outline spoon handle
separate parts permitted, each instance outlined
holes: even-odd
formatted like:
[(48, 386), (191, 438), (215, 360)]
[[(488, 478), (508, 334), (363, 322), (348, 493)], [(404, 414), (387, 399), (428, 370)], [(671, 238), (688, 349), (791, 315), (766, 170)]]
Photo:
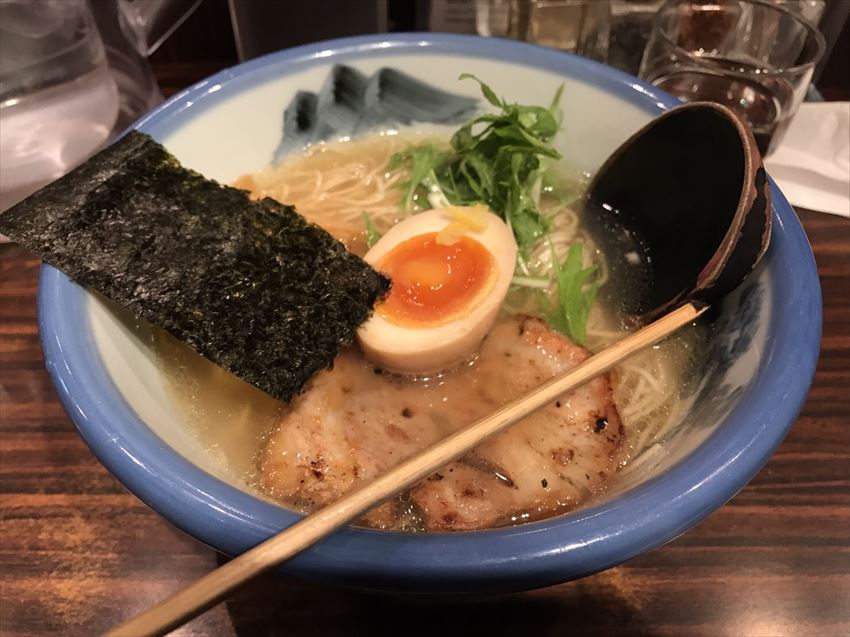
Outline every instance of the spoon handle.
[(357, 519), (373, 507), (426, 477), (441, 467), (470, 451), (489, 437), (608, 370), (626, 358), (664, 338), (686, 324), (693, 322), (708, 307), (687, 303), (647, 326), (629, 335), (568, 371), (410, 458), (368, 484), (307, 517), (112, 630), (106, 637), (134, 637), (163, 635), (219, 602), (235, 589), (255, 576), (282, 563), (330, 534), (340, 527)]

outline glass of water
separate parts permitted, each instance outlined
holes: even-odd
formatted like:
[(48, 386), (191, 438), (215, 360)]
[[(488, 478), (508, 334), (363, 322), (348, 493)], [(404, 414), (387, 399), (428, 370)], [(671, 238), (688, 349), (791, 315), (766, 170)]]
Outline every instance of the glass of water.
[(736, 111), (750, 126), (762, 154), (766, 155), (777, 147), (795, 112), (804, 98), (815, 67), (825, 49), (824, 39), (816, 27), (799, 14), (775, 3), (762, 0), (669, 0), (659, 10), (641, 64), (640, 77), (685, 101), (705, 100), (721, 103)]
[(60, 176), (98, 149), (107, 139), (119, 113), (119, 93), (108, 67), (102, 42), (85, 0), (1, 0), (0, 5), (0, 211)]

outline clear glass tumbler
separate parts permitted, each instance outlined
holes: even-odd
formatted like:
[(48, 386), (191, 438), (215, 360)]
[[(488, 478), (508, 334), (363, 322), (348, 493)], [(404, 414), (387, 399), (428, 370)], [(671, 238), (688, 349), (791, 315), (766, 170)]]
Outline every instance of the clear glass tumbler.
[(4, 209), (60, 176), (91, 154), (107, 140), (118, 116), (120, 104), (118, 89), (108, 67), (103, 44), (85, 0), (1, 0), (0, 5), (0, 210)]
[(795, 112), (804, 98), (816, 64), (825, 51), (824, 39), (816, 27), (799, 14), (765, 0), (668, 0), (658, 12), (639, 72), (640, 77), (685, 101), (704, 100), (721, 103), (736, 111), (750, 126), (763, 156), (778, 146)]
[(79, 164), (162, 99), (155, 79), (146, 58), (197, 7), (201, 0), (0, 0), (0, 212)]

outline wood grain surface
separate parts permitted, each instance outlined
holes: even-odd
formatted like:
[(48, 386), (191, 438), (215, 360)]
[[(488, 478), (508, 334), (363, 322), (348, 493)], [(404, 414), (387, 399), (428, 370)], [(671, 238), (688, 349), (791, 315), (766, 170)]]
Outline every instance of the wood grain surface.
[[(850, 220), (803, 211), (799, 214), (812, 243), (820, 272), (825, 314), (821, 356), (814, 385), (797, 423), (769, 463), (738, 496), (673, 543), (616, 568), (576, 582), (525, 593), (492, 597), (439, 598), (369, 595), (276, 575), (264, 576), (203, 616), (176, 631), (174, 635), (229, 637), (356, 635), (602, 635), (778, 637), (787, 635), (836, 637), (850, 635)], [(15, 245), (0, 245), (0, 606), (0, 635), (96, 635), (212, 569), (224, 558), (175, 529), (132, 496), (95, 460), (64, 413), (44, 369), (38, 338), (35, 299), (39, 261)]]

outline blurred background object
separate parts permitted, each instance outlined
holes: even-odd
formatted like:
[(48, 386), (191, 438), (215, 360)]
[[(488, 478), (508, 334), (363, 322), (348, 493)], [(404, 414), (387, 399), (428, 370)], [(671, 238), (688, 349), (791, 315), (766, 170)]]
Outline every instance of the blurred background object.
[(118, 116), (119, 108), (118, 90), (107, 65), (104, 48), (91, 15), (81, 0), (55, 0), (41, 3), (4, 0), (0, 5), (0, 160), (0, 210), (4, 209), (55, 178), (86, 157), (106, 140)]
[(659, 10), (653, 22), (653, 29), (643, 56), (639, 77), (685, 101), (707, 100), (720, 103), (732, 109), (749, 124), (764, 156), (776, 148), (796, 111), (805, 96), (815, 68), (825, 49), (824, 39), (816, 27), (799, 13), (765, 0), (735, 0), (717, 1), (669, 0)]
[(123, 130), (141, 114), (149, 110), (163, 98), (147, 58), (163, 44), (198, 7), (203, 0), (86, 0), (104, 45), (108, 64), (119, 91), (121, 108), (115, 132)]
[[(519, 39), (564, 50), (595, 59), (632, 74), (636, 74), (657, 13), (665, 0), (475, 0), (476, 14), (476, 31), (479, 35)], [(816, 25), (821, 18), (827, 5), (826, 0), (765, 0), (796, 12)], [(712, 3), (720, 6), (732, 0), (720, 0)], [(441, 6), (441, 2), (432, 2), (432, 6)], [(833, 0), (846, 3), (848, 0)]]
[(199, 4), (202, 0), (97, 0), (0, 0), (0, 212), (79, 164), (115, 135), (163, 98), (146, 59)]
[[(428, 31), (473, 34), (530, 41), (582, 54), (633, 74), (637, 73), (654, 17), (664, 0), (312, 0), (307, 8), (298, 3), (263, 0), (204, 0), (198, 10), (186, 24), (153, 55), (153, 64), (171, 65), (189, 62), (204, 64), (230, 64), (297, 44), (344, 36), (379, 32)], [(815, 71), (815, 80), (828, 64), (828, 58), (837, 68), (837, 60), (829, 56), (832, 47), (839, 41), (850, 11), (850, 0), (769, 0), (800, 13), (820, 26), (827, 43), (826, 55)], [(268, 16), (260, 44), (241, 43), (241, 51), (237, 55), (237, 38), (250, 30), (244, 21), (258, 15)]]
[(609, 44), (605, 61), (610, 65), (631, 74), (636, 75), (640, 66), (642, 56), (652, 29), (652, 23), (659, 8), (663, 4), (663, 0), (615, 0), (610, 3), (610, 35)]
[[(75, 166), (166, 96), (225, 67), (281, 48), (348, 35), (421, 30), (460, 33), (525, 40), (590, 57), (636, 75), (662, 0), (312, 0), (308, 3), (267, 0), (0, 0), (0, 210)], [(771, 0), (818, 23), (826, 42), (825, 54), (811, 74), (816, 90), (810, 91), (806, 99), (848, 99), (850, 95), (850, 40), (847, 27), (850, 0)], [(718, 5), (738, 0), (715, 0)]]
[(365, 2), (305, 2), (229, 0), (228, 4), (239, 60), (242, 61), (285, 48), (330, 38), (369, 33), (382, 33), (387, 31), (387, 0), (372, 0)]
[(477, 0), (477, 33), (481, 35), (519, 39), (571, 52), (603, 62), (630, 73), (636, 73), (650, 31), (653, 17), (664, 0)]

